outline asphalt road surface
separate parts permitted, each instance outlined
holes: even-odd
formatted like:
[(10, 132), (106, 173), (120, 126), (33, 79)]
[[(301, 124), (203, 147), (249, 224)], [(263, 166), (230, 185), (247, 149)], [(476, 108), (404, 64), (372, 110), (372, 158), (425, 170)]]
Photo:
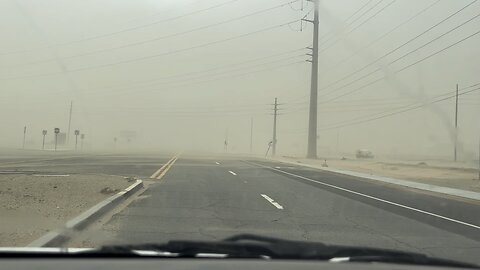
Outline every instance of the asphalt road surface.
[(433, 256), (480, 263), (480, 202), (438, 195), (338, 174), (270, 161), (229, 157), (212, 158), (181, 156), (170, 166), (161, 179), (149, 179), (163, 166), (171, 161), (171, 155), (98, 155), (39, 161), (37, 165), (31, 164), (25, 167), (34, 170), (52, 170), (71, 173), (100, 173), (139, 177), (152, 183), (142, 194), (106, 221), (103, 227), (91, 235), (95, 244), (162, 242), (175, 239), (208, 240), (217, 240), (240, 233), (250, 233), (299, 240), (321, 241), (326, 243), (386, 248), (425, 253)]

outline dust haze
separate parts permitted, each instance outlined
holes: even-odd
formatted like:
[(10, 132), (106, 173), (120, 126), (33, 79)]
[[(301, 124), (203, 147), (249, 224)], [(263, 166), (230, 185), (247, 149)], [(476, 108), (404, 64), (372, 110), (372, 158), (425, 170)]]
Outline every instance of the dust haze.
[[(264, 155), (272, 138), (274, 97), (279, 101), (277, 155), (306, 156), (311, 65), (308, 47), (312, 45), (312, 4), (307, 1), (265, 0), (166, 0), (162, 1), (138, 0), (67, 1), (63, 0), (1, 0), (0, 4), (1, 32), (0, 55), (0, 148), (22, 148), (25, 127), (25, 149), (42, 149), (42, 130), (46, 130), (45, 149), (54, 148), (54, 128), (58, 128), (69, 140), (58, 149), (74, 149), (75, 130), (79, 130), (78, 142), (83, 151), (173, 151), (246, 154)], [(351, 155), (358, 149), (369, 149), (378, 157), (395, 157), (452, 159), (454, 140), (458, 136), (459, 159), (470, 162), (478, 159), (480, 128), (480, 34), (476, 35), (480, 26), (480, 4), (476, 1), (396, 0), (322, 0), (320, 15), (319, 95), (318, 104), (318, 156), (336, 156)], [(455, 128), (455, 88), (459, 84), (458, 113), (458, 135)]]

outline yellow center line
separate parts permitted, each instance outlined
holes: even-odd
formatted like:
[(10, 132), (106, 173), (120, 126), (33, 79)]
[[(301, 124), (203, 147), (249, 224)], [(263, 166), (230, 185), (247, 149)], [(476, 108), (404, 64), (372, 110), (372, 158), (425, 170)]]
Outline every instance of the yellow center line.
[(174, 158), (168, 165), (160, 174), (160, 175), (155, 178), (157, 179), (161, 179), (169, 170), (173, 165), (178, 158), (178, 157), (175, 156)]
[(163, 166), (150, 176), (150, 178), (157, 179), (161, 179), (165, 174), (170, 168), (173, 164), (178, 158), (178, 155), (174, 155), (167, 163), (166, 162)]

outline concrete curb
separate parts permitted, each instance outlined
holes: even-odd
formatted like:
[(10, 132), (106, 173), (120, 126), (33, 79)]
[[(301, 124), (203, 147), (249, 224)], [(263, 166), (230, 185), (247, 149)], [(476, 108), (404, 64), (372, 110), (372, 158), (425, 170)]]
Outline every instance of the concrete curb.
[(421, 190), (438, 193), (474, 200), (480, 200), (480, 193), (478, 192), (471, 191), (453, 188), (439, 186), (421, 183), (408, 180), (405, 180), (388, 177), (367, 174), (353, 171), (336, 169), (319, 167), (318, 166), (301, 163), (297, 162), (281, 160), (275, 160), (269, 159), (267, 160), (280, 162), (286, 164), (301, 166), (330, 172), (362, 178), (397, 185)]
[(122, 191), (108, 198), (92, 207), (76, 217), (68, 221), (62, 229), (49, 232), (36, 240), (27, 245), (27, 247), (53, 247), (58, 246), (66, 242), (69, 238), (69, 232), (76, 230), (81, 230), (101, 216), (119, 204), (125, 199), (130, 196), (143, 187), (143, 180), (137, 180), (136, 182)]

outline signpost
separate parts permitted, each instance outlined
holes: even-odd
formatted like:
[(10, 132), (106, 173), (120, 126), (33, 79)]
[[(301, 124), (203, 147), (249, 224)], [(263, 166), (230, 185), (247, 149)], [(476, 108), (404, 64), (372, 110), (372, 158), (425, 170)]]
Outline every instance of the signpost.
[(57, 151), (58, 133), (59, 135), (60, 131), (60, 128), (56, 128), (54, 129), (55, 137), (55, 151)]
[(273, 143), (273, 141), (271, 141), (268, 143), (268, 146), (265, 156), (266, 159), (268, 155), (268, 153)]
[(75, 145), (75, 150), (77, 150), (78, 140), (78, 135), (80, 135), (80, 130), (75, 130), (74, 133), (76, 138)]
[(45, 148), (45, 137), (47, 134), (47, 130), (44, 130), (42, 131), (43, 137), (42, 150), (46, 149)]

